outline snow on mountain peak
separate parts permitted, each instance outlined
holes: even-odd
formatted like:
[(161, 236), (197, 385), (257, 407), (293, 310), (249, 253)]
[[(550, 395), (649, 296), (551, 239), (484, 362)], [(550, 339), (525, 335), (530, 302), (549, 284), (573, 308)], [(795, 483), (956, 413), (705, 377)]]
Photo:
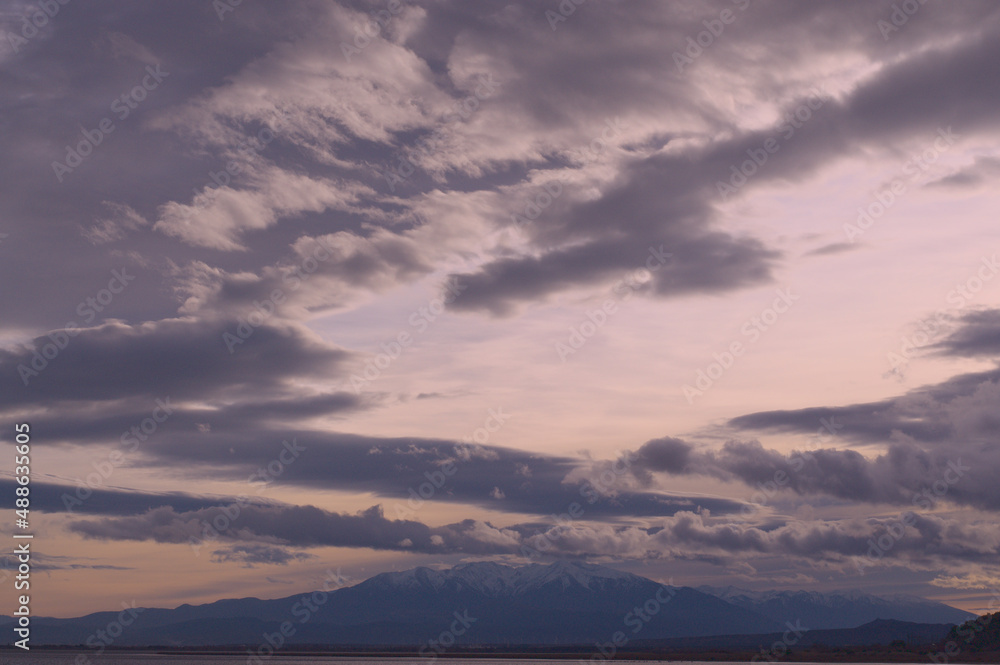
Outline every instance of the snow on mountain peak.
[[(405, 588), (429, 587), (436, 590), (450, 583), (464, 586), (491, 595), (516, 595), (552, 582), (561, 582), (564, 588), (574, 583), (591, 590), (612, 582), (641, 582), (645, 579), (628, 573), (597, 565), (560, 560), (550, 564), (533, 564), (514, 566), (489, 561), (460, 564), (450, 569), (438, 570), (422, 567), (400, 572), (386, 573), (375, 577), (385, 584)], [(594, 580), (603, 580), (598, 585), (594, 585)]]

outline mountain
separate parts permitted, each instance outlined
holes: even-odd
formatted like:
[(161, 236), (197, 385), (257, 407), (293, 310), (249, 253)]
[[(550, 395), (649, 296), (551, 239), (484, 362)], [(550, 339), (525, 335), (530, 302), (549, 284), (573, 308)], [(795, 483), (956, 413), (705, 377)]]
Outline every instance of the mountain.
[[(422, 567), (402, 572), (383, 573), (351, 587), (272, 600), (249, 598), (224, 600), (200, 606), (183, 605), (174, 609), (141, 608), (130, 612), (102, 612), (74, 619), (32, 618), (32, 644), (96, 645), (122, 615), (131, 620), (114, 641), (115, 646), (178, 646), (261, 645), (266, 639), (286, 645), (428, 645), (431, 639), (440, 644), (551, 645), (592, 645), (610, 641), (619, 631), (629, 640), (659, 640), (724, 635), (768, 634), (783, 631), (786, 616), (768, 614), (726, 598), (688, 587), (665, 586), (646, 578), (600, 566), (562, 561), (548, 565), (534, 564), (516, 567), (489, 562), (467, 563), (444, 571)], [(11, 632), (0, 619), (0, 628), (10, 641)], [(830, 627), (817, 622), (810, 624), (801, 618), (812, 629)]]
[(876, 620), (857, 627), (845, 629), (815, 629), (804, 623), (798, 625), (800, 633), (775, 633), (767, 635), (727, 635), (706, 637), (674, 638), (663, 640), (636, 640), (633, 646), (638, 649), (662, 649), (671, 651), (722, 650), (755, 650), (783, 642), (796, 649), (801, 649), (819, 646), (830, 647), (851, 647), (880, 645), (885, 646), (895, 642), (901, 642), (910, 647), (935, 644), (954, 631), (955, 626), (951, 624), (929, 624), (888, 620)]
[(983, 652), (1000, 653), (1000, 612), (989, 613), (968, 621), (959, 626), (953, 627), (943, 641), (942, 650), (945, 650), (950, 642), (961, 649), (976, 652)]
[(957, 624), (975, 618), (974, 614), (957, 609), (941, 603), (910, 595), (877, 596), (857, 590), (827, 592), (789, 591), (777, 591), (755, 592), (730, 586), (724, 588), (701, 586), (698, 590), (715, 596), (737, 606), (760, 614), (779, 622), (798, 620), (807, 625), (831, 629), (856, 627), (880, 619), (890, 619), (899, 621), (932, 624)]
[[(779, 623), (688, 587), (666, 587), (649, 579), (595, 565), (562, 562), (515, 567), (488, 562), (460, 565), (448, 570), (420, 568), (397, 573), (383, 573), (351, 587), (334, 590), (311, 612), (303, 608), (303, 595), (274, 600), (247, 598), (172, 609), (143, 609), (115, 641), (116, 646), (160, 645), (181, 646), (261, 643), (265, 633), (274, 633), (285, 620), (291, 622), (295, 633), (287, 637), (287, 644), (349, 644), (420, 645), (451, 631), (443, 641), (465, 644), (591, 644), (597, 639), (609, 640), (616, 631), (636, 631), (649, 638), (707, 635), (721, 630), (728, 633), (758, 633), (778, 630)], [(119, 612), (102, 612), (75, 619), (32, 619), (32, 644), (80, 644), (115, 620)]]

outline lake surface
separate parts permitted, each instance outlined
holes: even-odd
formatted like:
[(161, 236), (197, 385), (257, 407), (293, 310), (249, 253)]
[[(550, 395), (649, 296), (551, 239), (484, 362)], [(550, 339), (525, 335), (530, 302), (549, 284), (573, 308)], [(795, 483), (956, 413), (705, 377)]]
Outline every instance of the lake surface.
[[(37, 663), (44, 665), (78, 665), (77, 656), (82, 655), (89, 659), (78, 661), (83, 665), (172, 665), (234, 665), (247, 663), (249, 656), (229, 655), (196, 655), (112, 654), (96, 656), (94, 652), (74, 652), (56, 653), (40, 651), (13, 653), (4, 650), (0, 659), (6, 665)], [(427, 665), (433, 661), (429, 658), (402, 657), (398, 658), (372, 657), (276, 656), (256, 661), (268, 665), (315, 665), (321, 662), (334, 662), (338, 665)], [(570, 658), (564, 659), (440, 658), (435, 665), (548, 665), (578, 663), (582, 659)], [(640, 661), (618, 660), (614, 663), (638, 663), (670, 662), (675, 665), (747, 665), (747, 661), (715, 661), (702, 663), (698, 661)], [(791, 665), (827, 665), (831, 664), (794, 663)], [(885, 665), (877, 663), (865, 663), (860, 665)], [(926, 665), (926, 663), (915, 663), (910, 665)], [(898, 662), (889, 665), (906, 665)]]

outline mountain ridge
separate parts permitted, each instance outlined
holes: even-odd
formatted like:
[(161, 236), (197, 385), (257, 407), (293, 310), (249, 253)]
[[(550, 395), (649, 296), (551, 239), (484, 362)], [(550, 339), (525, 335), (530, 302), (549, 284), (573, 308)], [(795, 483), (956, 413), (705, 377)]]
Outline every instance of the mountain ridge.
[(838, 590), (823, 592), (798, 590), (792, 591), (770, 591), (756, 592), (732, 586), (724, 587), (699, 586), (699, 590), (723, 599), (733, 604), (778, 620), (794, 615), (804, 621), (830, 629), (855, 627), (880, 619), (892, 619), (917, 623), (959, 623), (975, 617), (974, 614), (917, 596), (902, 594), (882, 595), (870, 594), (858, 589)]
[[(449, 636), (455, 644), (590, 644), (619, 632), (644, 640), (768, 634), (781, 630), (786, 621), (800, 619), (813, 629), (839, 627), (787, 614), (793, 609), (811, 616), (833, 611), (850, 614), (844, 598), (834, 597), (833, 609), (815, 592), (755, 593), (729, 587), (728, 600), (700, 589), (663, 584), (635, 574), (593, 564), (567, 561), (516, 566), (487, 561), (462, 564), (446, 569), (419, 567), (405, 571), (381, 573), (348, 587), (267, 600), (256, 598), (226, 599), (200, 605), (185, 604), (175, 608), (127, 608), (122, 612), (100, 612), (71, 619), (33, 618), (33, 644), (85, 644), (122, 614), (134, 613), (134, 620), (114, 643), (119, 646), (203, 646), (238, 643), (255, 644), (286, 623), (294, 633), (287, 638), (287, 644), (378, 644), (393, 645), (426, 643), (447, 633), (457, 617), (466, 616), (463, 632)], [(924, 612), (964, 615), (959, 621), (930, 621), (922, 623), (954, 624), (974, 615), (920, 598)], [(891, 601), (868, 595), (858, 601), (861, 615), (875, 607), (885, 614), (893, 614)], [(905, 602), (896, 613), (907, 613)]]

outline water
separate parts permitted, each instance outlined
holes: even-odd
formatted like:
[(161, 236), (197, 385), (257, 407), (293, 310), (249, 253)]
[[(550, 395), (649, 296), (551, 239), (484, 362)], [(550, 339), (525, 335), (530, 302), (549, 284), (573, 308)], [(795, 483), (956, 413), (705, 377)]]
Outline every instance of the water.
[[(163, 655), (148, 653), (126, 654), (106, 654), (96, 658), (94, 652), (48, 652), (35, 650), (30, 652), (20, 652), (0, 651), (0, 663), (14, 665), (27, 665), (37, 663), (41, 665), (246, 665), (248, 657), (237, 655)], [(318, 665), (325, 662), (335, 665), (429, 665), (433, 662), (430, 658), (408, 657), (390, 658), (380, 657), (282, 656), (277, 655), (260, 661), (266, 665)], [(445, 658), (438, 659), (435, 665), (570, 665), (587, 658), (563, 658), (565, 659)], [(615, 664), (669, 662), (673, 665), (748, 665), (746, 661), (713, 661), (709, 663), (696, 661), (641, 661), (615, 660)], [(863, 663), (858, 665), (926, 665), (926, 663), (902, 664)], [(797, 663), (790, 665), (831, 665), (828, 663)], [(77, 660), (80, 655), (86, 656), (87, 660)]]

